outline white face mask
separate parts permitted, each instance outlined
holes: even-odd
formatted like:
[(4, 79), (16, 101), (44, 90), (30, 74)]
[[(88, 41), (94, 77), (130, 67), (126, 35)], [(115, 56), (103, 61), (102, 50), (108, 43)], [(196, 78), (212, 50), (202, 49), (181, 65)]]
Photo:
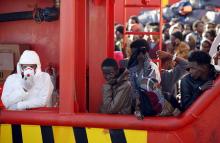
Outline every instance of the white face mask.
[(34, 69), (30, 67), (26, 67), (23, 72), (24, 74), (24, 79), (27, 80), (29, 78), (33, 78), (33, 77), (35, 74), (35, 70)]

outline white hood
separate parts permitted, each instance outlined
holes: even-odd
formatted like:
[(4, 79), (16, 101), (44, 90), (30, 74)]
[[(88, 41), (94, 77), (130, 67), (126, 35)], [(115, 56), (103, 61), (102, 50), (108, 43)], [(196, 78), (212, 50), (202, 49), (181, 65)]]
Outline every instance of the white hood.
[(19, 61), (17, 65), (17, 73), (21, 75), (21, 64), (36, 64), (37, 66), (36, 70), (36, 74), (34, 75), (38, 75), (41, 71), (41, 66), (40, 59), (38, 55), (35, 51), (27, 50), (25, 50), (21, 56)]

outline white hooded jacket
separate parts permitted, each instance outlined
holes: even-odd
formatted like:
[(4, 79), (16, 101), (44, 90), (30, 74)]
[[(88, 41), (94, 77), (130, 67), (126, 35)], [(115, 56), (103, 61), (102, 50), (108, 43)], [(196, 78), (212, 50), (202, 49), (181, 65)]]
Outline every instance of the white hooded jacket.
[[(41, 71), (41, 67), (40, 60), (38, 54), (34, 51), (26, 50), (22, 55), (17, 65), (17, 73), (11, 75), (7, 78), (5, 83), (3, 89), (2, 97), (1, 98), (4, 105), (7, 109), (16, 110), (21, 110), (33, 108), (44, 107), (49, 107), (51, 106), (51, 102), (53, 89), (54, 88), (50, 78), (49, 74)], [(35, 64), (37, 65), (36, 72), (33, 78), (33, 85), (31, 89), (26, 92), (24, 90), (24, 79), (22, 78), (21, 71), (21, 64)]]

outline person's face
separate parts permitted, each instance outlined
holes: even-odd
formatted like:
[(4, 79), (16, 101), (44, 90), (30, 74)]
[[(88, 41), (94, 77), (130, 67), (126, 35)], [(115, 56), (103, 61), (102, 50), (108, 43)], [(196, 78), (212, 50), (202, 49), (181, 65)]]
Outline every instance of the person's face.
[(123, 38), (123, 34), (122, 34), (118, 31), (116, 31), (115, 34), (117, 40), (119, 40)]
[(27, 68), (28, 67), (32, 68), (32, 69), (36, 70), (37, 66), (36, 64), (21, 64), (21, 69), (23, 70)]
[(136, 24), (136, 21), (133, 19), (131, 19), (131, 24)]
[(177, 25), (179, 30), (181, 31), (179, 32), (183, 32), (184, 29), (181, 24), (179, 24)]
[(179, 45), (181, 41), (180, 40), (176, 38), (175, 41), (175, 45)]
[(169, 35), (169, 29), (166, 29), (163, 34), (163, 40), (169, 40), (170, 36)]
[(191, 30), (190, 26), (188, 26), (186, 25), (184, 29), (183, 34), (187, 34), (186, 35), (191, 32)]
[(213, 39), (211, 35), (209, 34), (211, 33), (206, 33), (205, 36), (205, 38), (210, 39), (208, 40), (213, 41)]
[(174, 37), (175, 36), (171, 36), (171, 42), (173, 46), (176, 46), (180, 44), (180, 40), (179, 39)]
[(171, 44), (174, 45), (175, 45), (175, 39), (176, 39), (172, 34), (171, 37)]
[(199, 66), (197, 62), (188, 62), (188, 66), (189, 72), (191, 76), (194, 80), (196, 80), (202, 77), (202, 76), (204, 72), (204, 68), (203, 70), (204, 67), (200, 65)]
[(169, 28), (167, 28), (164, 32), (164, 34), (169, 36)]
[(137, 57), (138, 64), (139, 63), (143, 63), (145, 60), (145, 56), (146, 52), (140, 52)]
[(103, 68), (102, 66), (102, 69), (103, 75), (106, 81), (110, 84), (114, 84), (116, 81), (116, 76), (118, 73), (117, 69), (113, 67), (104, 66)]
[(215, 31), (216, 29), (216, 32), (217, 36), (220, 32), (220, 25), (216, 26)]
[(204, 24), (202, 23), (198, 23), (197, 28), (196, 28), (199, 33), (203, 33), (204, 29)]
[(133, 54), (138, 50), (136, 48), (131, 47), (131, 54)]
[(201, 50), (207, 53), (209, 53), (211, 46), (208, 42), (203, 42), (201, 46)]
[(21, 73), (22, 77), (26, 76), (24, 77), (29, 77), (33, 76), (36, 72), (37, 65), (35, 64), (21, 64)]
[[(154, 42), (159, 42), (157, 41), (161, 38), (160, 37), (159, 35), (150, 35), (150, 40)], [(157, 30), (151, 29), (150, 28), (150, 32), (159, 32)]]

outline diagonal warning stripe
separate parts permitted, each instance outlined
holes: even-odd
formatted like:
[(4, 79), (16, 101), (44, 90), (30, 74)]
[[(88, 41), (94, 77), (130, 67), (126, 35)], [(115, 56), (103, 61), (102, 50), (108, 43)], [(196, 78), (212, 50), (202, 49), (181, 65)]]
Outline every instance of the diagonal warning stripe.
[(124, 129), (124, 133), (126, 138), (127, 143), (136, 143), (134, 142), (139, 143), (147, 143), (147, 131), (134, 130), (130, 130)]
[(73, 129), (76, 143), (88, 143), (87, 135), (86, 132), (85, 128), (79, 127), (74, 127)]
[(22, 136), (21, 125), (13, 124), (12, 127), (12, 135), (13, 143), (23, 143)]
[(110, 130), (110, 134), (112, 143), (126, 143), (126, 139), (124, 134), (123, 129), (110, 129), (109, 132)]
[(41, 130), (40, 126), (34, 125), (21, 125), (22, 135), (23, 143), (43, 143), (41, 132)]
[(0, 124), (0, 143), (147, 143), (148, 141), (148, 133), (147, 131), (139, 130), (117, 129), (113, 129), (93, 128), (75, 127), (63, 126), (50, 126), (30, 125)]
[(72, 127), (58, 126), (54, 126), (52, 127), (53, 131), (54, 139), (54, 143), (76, 143), (75, 140), (73, 131)]
[(96, 128), (86, 128), (87, 138), (88, 136), (88, 142), (91, 143), (111, 143), (111, 138), (109, 132), (109, 130), (108, 129)]
[(10, 124), (0, 124), (0, 143), (13, 143), (12, 136), (12, 129)]
[(41, 126), (41, 131), (43, 142), (44, 143), (54, 143), (53, 131), (51, 126)]

